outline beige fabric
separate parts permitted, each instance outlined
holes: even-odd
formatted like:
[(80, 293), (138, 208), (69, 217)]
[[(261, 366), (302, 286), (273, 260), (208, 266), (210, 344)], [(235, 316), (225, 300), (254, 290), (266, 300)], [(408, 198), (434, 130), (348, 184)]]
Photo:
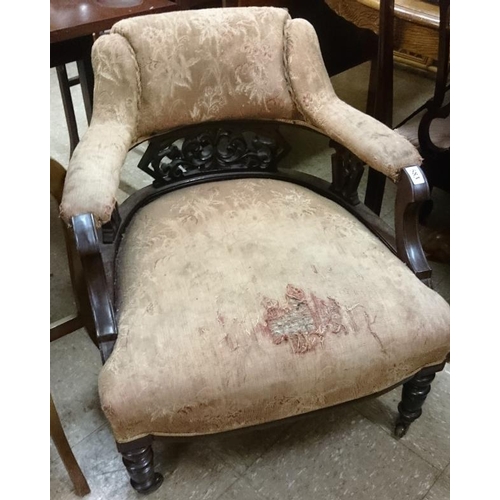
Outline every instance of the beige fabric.
[(121, 168), (127, 151), (134, 143), (157, 132), (204, 121), (240, 119), (262, 119), (293, 120), (315, 128), (350, 148), (367, 163), (395, 180), (401, 167), (420, 163), (420, 157), (414, 148), (396, 133), (339, 100), (332, 88), (322, 60), (314, 28), (304, 20), (291, 20), (285, 9), (249, 7), (232, 9), (212, 9), (176, 12), (140, 17), (121, 21), (113, 27), (112, 34), (100, 37), (93, 48), (93, 63), (95, 70), (95, 101), (92, 122), (69, 164), (67, 184), (61, 207), (62, 217), (67, 222), (75, 215), (91, 211), (99, 223), (108, 221), (113, 207)]
[(424, 367), (442, 362), (449, 351), (449, 305), (436, 293), (423, 285), (383, 244), (348, 213), (334, 203), (302, 187), (280, 181), (247, 179), (211, 183), (185, 188), (158, 199), (138, 212), (126, 233), (118, 260), (118, 313), (119, 335), (114, 351), (100, 373), (99, 388), (103, 409), (119, 442), (126, 442), (147, 434), (170, 435), (212, 433), (276, 420), (361, 397), (390, 387)]
[(394, 180), (398, 179), (399, 171), (404, 167), (412, 165), (420, 165), (422, 160), (417, 150), (405, 138), (380, 122), (350, 106), (338, 98), (332, 87), (324, 65), (316, 32), (310, 23), (302, 19), (296, 19), (288, 23), (286, 32), (288, 72), (293, 93), (297, 106), (304, 116), (307, 122), (312, 124), (331, 138), (347, 147), (366, 163)]
[(98, 221), (109, 221), (115, 202), (115, 195), (118, 189), (120, 174), (127, 153), (136, 136), (136, 125), (139, 105), (140, 85), (136, 60), (128, 42), (120, 35), (113, 34), (100, 37), (93, 46), (92, 61), (95, 74), (94, 105), (91, 125), (76, 148), (69, 164), (66, 178), (61, 207), (61, 217), (68, 222), (72, 216), (84, 213), (93, 213)]
[(179, 126), (213, 120), (252, 118), (292, 118), (297, 116), (287, 88), (283, 58), (283, 35), (286, 21), (290, 18), (286, 10), (272, 8), (251, 9), (208, 9), (189, 12), (183, 11), (124, 20), (114, 25), (112, 32), (119, 33), (127, 39), (133, 48), (140, 69), (142, 86), (141, 109), (138, 126), (138, 136), (149, 136), (154, 133)]

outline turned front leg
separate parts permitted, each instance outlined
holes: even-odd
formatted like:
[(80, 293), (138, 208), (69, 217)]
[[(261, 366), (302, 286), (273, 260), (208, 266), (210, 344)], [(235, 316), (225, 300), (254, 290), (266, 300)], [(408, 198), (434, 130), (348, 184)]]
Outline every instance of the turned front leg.
[(123, 462), (129, 474), (132, 487), (139, 493), (148, 494), (158, 489), (163, 481), (163, 475), (154, 472), (154, 458), (151, 444), (127, 451), (122, 451)]
[(424, 375), (417, 374), (410, 380), (403, 385), (402, 399), (398, 406), (399, 416), (395, 429), (395, 433), (398, 438), (403, 437), (406, 433), (411, 423), (421, 416), (422, 412), (422, 407), (431, 389), (431, 383), (435, 377), (435, 373)]

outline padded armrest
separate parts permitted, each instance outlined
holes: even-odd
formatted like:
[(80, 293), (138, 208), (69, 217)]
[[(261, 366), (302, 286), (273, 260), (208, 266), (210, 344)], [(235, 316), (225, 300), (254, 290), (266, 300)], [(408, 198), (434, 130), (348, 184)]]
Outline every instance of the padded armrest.
[(60, 210), (62, 219), (69, 224), (72, 217), (86, 213), (92, 213), (98, 225), (109, 221), (116, 201), (115, 196), (119, 185), (120, 173), (128, 151), (135, 139), (135, 135), (140, 92), (138, 68), (132, 49), (125, 38), (117, 34), (101, 36), (93, 46), (92, 61), (96, 77), (94, 95), (94, 111), (90, 126), (75, 150), (69, 163)]
[(413, 165), (421, 165), (422, 158), (414, 146), (401, 135), (375, 119), (342, 101), (335, 93), (324, 65), (317, 36), (313, 27), (307, 20), (295, 19), (288, 22), (286, 29), (286, 61), (291, 92), (296, 105), (306, 121), (320, 130), (325, 134), (350, 150), (368, 165), (396, 181), (402, 168)]

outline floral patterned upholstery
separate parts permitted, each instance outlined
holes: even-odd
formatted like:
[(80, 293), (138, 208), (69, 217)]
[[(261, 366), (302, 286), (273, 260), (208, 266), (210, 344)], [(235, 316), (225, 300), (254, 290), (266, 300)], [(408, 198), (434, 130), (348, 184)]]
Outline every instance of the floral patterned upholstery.
[(122, 244), (118, 262), (117, 297), (119, 336), (111, 356), (102, 369), (98, 384), (103, 409), (119, 442), (127, 442), (146, 435), (193, 435), (225, 431), (280, 419), (362, 397), (390, 387), (426, 366), (442, 363), (449, 352), (449, 306), (442, 297), (419, 281), (412, 272), (355, 218), (333, 202), (304, 188), (283, 181), (248, 179), (203, 184), (170, 193), (142, 208), (135, 216)]
[(291, 19), (283, 8), (248, 8), (195, 10), (147, 16), (120, 21), (111, 29), (111, 34), (100, 37), (93, 46), (93, 64), (95, 72), (94, 112), (90, 126), (71, 159), (61, 209), (62, 218), (69, 223), (72, 216), (92, 212), (99, 224), (108, 221), (114, 206), (122, 166), (129, 147), (158, 132), (205, 121), (247, 119), (278, 120), (297, 123), (314, 128), (349, 148), (369, 165), (397, 181), (399, 169), (411, 165), (420, 165), (421, 159), (416, 149), (402, 136), (363, 113), (349, 106), (337, 97), (332, 87), (322, 60), (317, 37), (312, 26), (305, 20)]
[[(449, 305), (425, 285), (362, 224), (335, 203), (303, 187), (277, 180), (241, 179), (189, 186), (156, 199), (136, 212), (121, 242), (116, 269), (118, 339), (99, 376), (99, 390), (102, 406), (118, 443), (127, 443), (148, 435), (197, 435), (237, 429), (327, 407), (387, 389), (425, 367), (441, 364), (449, 352)], [(99, 225), (111, 219), (121, 169), (129, 147), (159, 132), (200, 122), (247, 119), (274, 120), (311, 127), (344, 145), (371, 166), (397, 182), (400, 169), (421, 162), (417, 150), (403, 137), (338, 99), (326, 74), (314, 28), (304, 20), (292, 20), (285, 10), (273, 8), (237, 8), (177, 12), (123, 20), (94, 44), (95, 96), (92, 122), (70, 161), (60, 213), (69, 224), (75, 215), (92, 213)]]

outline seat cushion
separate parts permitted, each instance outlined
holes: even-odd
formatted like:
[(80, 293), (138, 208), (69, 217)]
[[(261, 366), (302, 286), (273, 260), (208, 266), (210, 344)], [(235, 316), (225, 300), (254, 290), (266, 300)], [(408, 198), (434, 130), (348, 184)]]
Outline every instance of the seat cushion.
[(436, 293), (422, 284), (413, 273), (355, 218), (333, 202), (305, 188), (286, 182), (264, 179), (244, 179), (209, 183), (190, 187), (168, 194), (143, 207), (135, 216), (124, 237), (119, 254), (117, 284), (119, 336), (112, 354), (100, 373), (99, 388), (103, 408), (118, 442), (127, 442), (145, 435), (193, 435), (219, 432), (267, 422), (345, 402), (386, 389), (425, 367), (443, 362), (449, 351), (449, 304)]

